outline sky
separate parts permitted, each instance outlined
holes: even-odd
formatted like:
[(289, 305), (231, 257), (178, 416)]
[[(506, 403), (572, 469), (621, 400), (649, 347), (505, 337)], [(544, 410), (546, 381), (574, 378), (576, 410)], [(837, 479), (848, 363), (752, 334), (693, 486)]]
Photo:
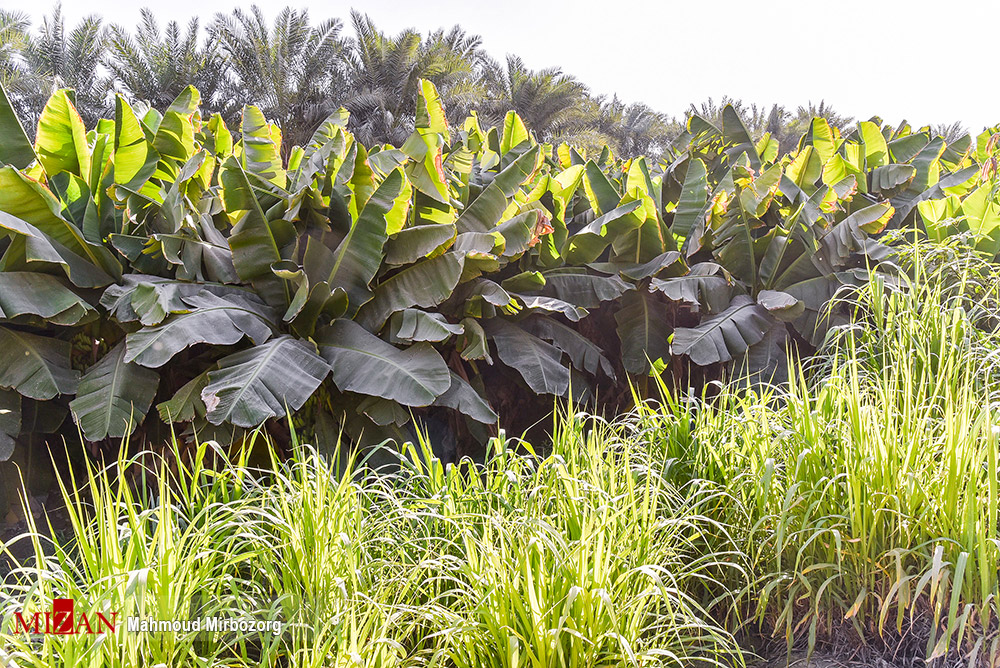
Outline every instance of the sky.
[[(996, 81), (996, 29), (1000, 22), (1000, 3), (995, 0), (950, 0), (946, 3), (890, 0), (616, 0), (567, 2), (552, 0), (478, 2), (466, 0), (257, 0), (269, 18), (286, 5), (308, 10), (313, 21), (338, 16), (348, 25), (351, 7), (369, 14), (381, 30), (392, 33), (411, 27), (424, 32), (458, 23), (469, 32), (481, 35), (485, 49), (495, 58), (517, 53), (533, 69), (556, 66), (584, 81), (594, 93), (620, 96), (625, 102), (643, 102), (670, 115), (681, 116), (690, 103), (729, 96), (764, 105), (779, 103), (794, 111), (799, 105), (824, 100), (841, 114), (863, 119), (876, 115), (893, 124), (905, 119), (915, 126), (959, 121), (973, 132), (1000, 121), (1000, 88)], [(99, 13), (112, 22), (134, 27), (143, 3), (118, 0), (102, 3), (63, 0), (63, 11), (71, 24), (90, 13)], [(151, 5), (162, 23), (199, 16), (206, 24), (216, 12), (228, 12), (241, 4), (230, 0), (175, 0)], [(0, 0), (0, 8), (24, 11), (37, 22), (55, 6), (50, 0)]]

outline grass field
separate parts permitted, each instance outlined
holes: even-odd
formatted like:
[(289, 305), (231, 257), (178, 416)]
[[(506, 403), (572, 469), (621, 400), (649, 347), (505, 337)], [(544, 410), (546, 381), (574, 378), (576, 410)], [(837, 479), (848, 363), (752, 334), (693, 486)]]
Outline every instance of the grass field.
[(247, 616), (284, 622), (282, 634), (122, 633), (106, 636), (47, 637), (33, 645), (23, 636), (3, 635), (3, 660), (17, 666), (496, 666), (743, 665), (740, 640), (758, 634), (809, 646), (832, 639), (918, 649), (926, 657), (966, 656), (970, 665), (996, 654), (997, 529), (997, 335), (982, 325), (997, 315), (998, 281), (993, 269), (950, 248), (904, 256), (904, 278), (898, 285), (873, 284), (850, 296), (857, 315), (806, 368), (796, 364), (788, 390), (737, 391), (731, 383), (709, 400), (667, 397), (612, 420), (561, 409), (553, 422), (551, 442), (534, 445), (503, 435), (493, 440), (486, 464), (441, 465), (425, 442), (400, 448), (398, 466), (375, 473), (356, 458), (329, 461), (305, 444), (296, 444), (292, 460), (251, 468), (246, 449), (229, 458), (206, 442), (188, 459), (147, 454), (63, 483), (73, 529), (55, 546), (34, 535), (34, 554), (7, 578), (1, 607), (4, 632), (19, 609), (49, 609), (53, 598), (71, 598), (88, 610), (162, 619)]

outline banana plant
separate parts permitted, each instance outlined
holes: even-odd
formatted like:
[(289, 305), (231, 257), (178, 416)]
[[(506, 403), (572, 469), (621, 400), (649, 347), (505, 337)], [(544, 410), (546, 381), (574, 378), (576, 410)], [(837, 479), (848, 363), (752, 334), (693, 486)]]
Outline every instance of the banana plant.
[(511, 393), (539, 405), (538, 394), (589, 401), (600, 395), (627, 395), (627, 378), (660, 372), (672, 362), (710, 368), (744, 367), (770, 378), (779, 377), (787, 345), (817, 345), (835, 318), (828, 305), (839, 290), (863, 281), (889, 253), (878, 237), (886, 227), (917, 226), (933, 237), (963, 226), (979, 234), (983, 250), (997, 254), (995, 168), (995, 140), (965, 138), (948, 145), (925, 129), (890, 128), (873, 119), (844, 134), (816, 118), (793, 152), (782, 156), (769, 136), (754, 141), (732, 108), (723, 110), (721, 128), (695, 116), (666, 160), (618, 159), (607, 149), (592, 157), (571, 147), (539, 144), (517, 114), (508, 112), (501, 127), (484, 128), (475, 114), (453, 128), (432, 83), (421, 81), (414, 133), (400, 146), (363, 146), (349, 133), (347, 111), (332, 112), (304, 146), (283, 147), (280, 128), (250, 105), (232, 129), (218, 115), (202, 118), (198, 91), (189, 87), (163, 112), (117, 98), (114, 116), (86, 129), (69, 90), (56, 91), (42, 113), (31, 143), (5, 95), (0, 95), (0, 341), (0, 460), (29, 435), (79, 429), (88, 441), (124, 440), (137, 430), (169, 423), (222, 438), (289, 415), (312, 415), (310, 427), (369, 441), (405, 437), (413, 419), (444, 415), (464, 434), (481, 439), (503, 418)]
[[(1000, 256), (1000, 183), (997, 166), (1000, 159), (1000, 125), (981, 133), (973, 144), (970, 138), (964, 136), (958, 150), (944, 149), (936, 159), (939, 172), (937, 181), (916, 199), (916, 208), (919, 217), (915, 223), (920, 225), (929, 238), (940, 241), (957, 234), (972, 235), (974, 247), (993, 262)], [(961, 180), (971, 172), (971, 177)]]

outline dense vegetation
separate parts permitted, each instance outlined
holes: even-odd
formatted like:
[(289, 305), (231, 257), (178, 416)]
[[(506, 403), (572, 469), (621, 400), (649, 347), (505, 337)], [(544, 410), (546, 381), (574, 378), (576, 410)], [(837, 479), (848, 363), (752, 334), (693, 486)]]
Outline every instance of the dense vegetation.
[(507, 113), (502, 128), (483, 129), (474, 113), (458, 128), (451, 128), (434, 85), (421, 81), (414, 133), (401, 146), (364, 146), (349, 132), (347, 111), (333, 112), (304, 147), (284, 147), (280, 129), (249, 105), (234, 138), (221, 116), (201, 117), (198, 91), (189, 86), (164, 112), (136, 110), (119, 96), (114, 117), (88, 130), (76, 112), (71, 90), (58, 90), (43, 109), (33, 145), (7, 102), (0, 111), (3, 136), (0, 175), (0, 226), (3, 231), (0, 396), (6, 408), (0, 455), (10, 456), (14, 439), (59, 432), (74, 423), (91, 442), (126, 438), (141, 425), (156, 439), (160, 423), (189, 423), (201, 434), (223, 439), (294, 411), (308, 438), (332, 444), (344, 429), (355, 441), (410, 437), (400, 430), (414, 414), (441, 425), (466, 455), (485, 442), (501, 414), (519, 431), (546, 414), (545, 394), (619, 410), (631, 400), (629, 380), (644, 389), (651, 371), (670, 373), (672, 388), (696, 387), (732, 368), (757, 381), (782, 381), (788, 348), (810, 352), (847, 313), (827, 306), (841, 288), (863, 284), (889, 251), (875, 234), (918, 226), (937, 239), (959, 224), (981, 235), (979, 247), (996, 255), (997, 218), (988, 133), (947, 144), (941, 137), (866, 121), (844, 136), (817, 117), (793, 154), (782, 155), (768, 134), (755, 143), (732, 106), (724, 108), (721, 128), (693, 115), (680, 145), (666, 160), (618, 159), (606, 148), (591, 158), (566, 145), (538, 144), (516, 113)]
[[(571, 410), (558, 413), (550, 440), (539, 449), (500, 433), (483, 464), (442, 465), (425, 442), (402, 448), (401, 465), (375, 473), (356, 460), (341, 465), (296, 442), (287, 462), (272, 452), (260, 470), (248, 464), (249, 449), (236, 450), (231, 461), (216, 444), (202, 443), (189, 459), (170, 447), (166, 457), (146, 452), (64, 482), (71, 535), (52, 547), (38, 526), (8, 549), (29, 548), (0, 596), (2, 657), (24, 666), (503, 666), (507, 667), (744, 665), (753, 655), (739, 647), (759, 632), (802, 647), (831, 643), (876, 665), (882, 656), (899, 665), (992, 665), (997, 657), (997, 422), (1000, 271), (957, 245), (941, 249), (907, 249), (897, 258), (911, 280), (870, 284), (850, 301), (856, 325), (837, 331), (806, 368), (796, 366), (787, 391), (742, 391), (731, 385), (711, 401), (665, 396), (611, 422)], [(46, 637), (33, 644), (20, 634), (3, 635), (15, 610), (46, 608), (52, 597), (71, 596), (87, 608), (170, 620), (239, 613), (288, 623), (283, 634), (119, 634), (96, 645), (91, 637)]]
[[(170, 22), (162, 27), (148, 8), (134, 30), (109, 24), (94, 14), (71, 27), (58, 7), (33, 30), (27, 16), (0, 9), (0, 77), (21, 117), (34, 126), (50, 94), (62, 86), (76, 89), (76, 105), (88, 126), (114, 113), (115, 93), (163, 110), (191, 83), (201, 91), (205, 115), (218, 112), (230, 125), (237, 125), (243, 105), (254, 104), (281, 128), (287, 145), (304, 145), (321, 122), (341, 105), (351, 111), (349, 130), (366, 145), (389, 142), (400, 145), (412, 131), (419, 78), (436, 84), (453, 124), (458, 124), (475, 108), (485, 126), (500, 124), (507, 111), (515, 110), (541, 141), (565, 142), (592, 150), (608, 145), (621, 156), (658, 155), (684, 130), (681, 122), (642, 103), (625, 104), (617, 98), (594, 94), (583, 82), (557, 68), (533, 70), (514, 54), (499, 62), (483, 49), (481, 39), (458, 26), (422, 34), (409, 29), (392, 36), (380, 30), (369, 17), (354, 11), (347, 22), (333, 19), (312, 23), (308, 12), (284, 8), (270, 24), (257, 6), (201, 22), (195, 17), (185, 26)], [(822, 102), (789, 110), (779, 105), (763, 107), (725, 98), (690, 106), (687, 111), (718, 123), (726, 103), (733, 102), (755, 139), (766, 132), (779, 139), (783, 152), (793, 146), (814, 116), (824, 117), (834, 127), (844, 128), (852, 122)], [(959, 124), (937, 129), (951, 140), (963, 134)]]
[[(236, 121), (200, 110), (201, 94), (189, 85), (158, 109), (117, 95), (112, 116), (84, 123), (73, 90), (58, 89), (40, 110), (34, 135), (24, 131), (16, 97), (0, 94), (0, 458), (49, 453), (81, 438), (112, 467), (84, 458), (61, 479), (70, 527), (51, 545), (32, 524), (33, 554), (4, 579), (0, 635), (21, 605), (67, 595), (96, 608), (182, 619), (207, 586), (199, 614), (240, 609), (291, 623), (278, 637), (122, 635), (91, 653), (85, 639), (47, 639), (36, 646), (6, 634), (0, 659), (36, 666), (89, 660), (94, 665), (691, 665), (694, 660), (740, 664), (744, 634), (763, 631), (808, 645), (848, 637), (937, 658), (963, 656), (973, 664), (997, 658), (997, 418), (1000, 299), (1000, 133), (952, 137), (874, 119), (843, 128), (813, 117), (787, 153), (776, 136), (755, 133), (732, 104), (712, 119), (693, 113), (673, 143), (649, 157), (541, 141), (514, 110), (490, 128), (478, 112), (451, 123), (436, 85), (416, 77), (411, 124), (395, 143), (366, 142), (347, 109), (334, 109), (299, 146), (257, 106), (244, 105)], [(403, 451), (402, 464), (371, 471), (393, 457), (386, 441)], [(249, 466), (266, 439), (267, 467)]]

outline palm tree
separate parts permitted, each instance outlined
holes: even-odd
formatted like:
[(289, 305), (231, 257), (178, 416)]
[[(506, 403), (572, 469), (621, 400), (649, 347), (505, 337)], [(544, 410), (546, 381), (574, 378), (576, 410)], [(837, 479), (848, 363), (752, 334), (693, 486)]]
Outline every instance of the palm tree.
[(456, 25), (447, 32), (439, 30), (430, 34), (422, 47), (427, 55), (427, 66), (424, 76), (434, 82), (441, 96), (451, 121), (457, 124), (465, 119), (471, 111), (480, 105), (487, 92), (480, 74), (490, 61), (482, 46), (482, 37), (465, 33), (461, 27)]
[(849, 116), (844, 116), (836, 112), (831, 105), (827, 103), (822, 99), (818, 106), (810, 101), (807, 106), (799, 106), (796, 115), (796, 119), (801, 119), (817, 117), (824, 118), (831, 127), (835, 127), (842, 130), (854, 122), (854, 118)]
[(784, 121), (779, 133), (772, 133), (779, 141), (779, 151), (786, 152), (794, 148), (802, 135), (808, 131), (813, 118), (817, 117), (825, 119), (829, 125), (842, 131), (854, 122), (854, 118), (837, 113), (832, 106), (822, 100), (818, 105), (811, 102), (804, 106), (799, 106), (794, 116), (787, 114), (790, 118)]
[(352, 10), (352, 19), (355, 35), (346, 54), (346, 60), (350, 91), (345, 100), (345, 105), (351, 113), (350, 128), (363, 143), (386, 142), (400, 146), (412, 130), (412, 122), (409, 116), (417, 94), (417, 83), (426, 68), (422, 61), (421, 36), (416, 31), (408, 29), (395, 36), (388, 36), (378, 30), (368, 16)]
[(640, 103), (626, 105), (614, 95), (611, 100), (601, 104), (600, 113), (596, 123), (596, 129), (606, 137), (613, 150), (623, 157), (634, 157), (639, 155), (656, 156), (664, 152), (680, 133), (680, 126), (665, 115), (655, 111), (647, 105)]
[[(26, 96), (31, 89), (29, 74), (20, 55), (27, 42), (30, 22), (26, 14), (0, 9), (0, 83), (6, 91), (15, 111), (20, 118), (29, 118), (29, 110), (25, 102)], [(31, 127), (24, 128), (31, 133)]]
[(528, 126), (543, 141), (556, 140), (568, 137), (591, 126), (599, 111), (596, 103), (590, 99), (588, 88), (572, 76), (565, 74), (558, 68), (549, 68), (537, 71), (530, 70), (518, 56), (508, 56), (505, 67), (492, 60), (483, 70), (483, 81), (488, 97), (484, 102), (486, 115), (494, 122), (500, 122), (505, 112), (512, 109), (518, 113)]
[(315, 129), (335, 107), (335, 101), (344, 85), (341, 57), (344, 45), (340, 37), (342, 23), (334, 18), (311, 26), (307, 10), (298, 11), (285, 7), (270, 27), (260, 8), (254, 4), (248, 13), (236, 8), (230, 16), (218, 15), (210, 30), (211, 37), (219, 41), (229, 74), (223, 86), (224, 96), (228, 102), (225, 115), (232, 121), (245, 103), (260, 106), (265, 116), (276, 121), (284, 134), (283, 151), (285, 159), (292, 145), (305, 143)]
[(942, 136), (949, 145), (969, 132), (959, 120), (950, 124), (946, 124), (942, 123), (931, 126), (931, 136)]
[(152, 13), (148, 8), (144, 8), (134, 36), (126, 29), (117, 25), (111, 26), (106, 65), (113, 75), (116, 86), (126, 97), (145, 101), (158, 110), (166, 108), (188, 84), (193, 84), (201, 91), (203, 106), (210, 111), (219, 97), (224, 74), (222, 58), (214, 41), (207, 40), (204, 47), (199, 46), (199, 20), (192, 18), (183, 34), (177, 22), (171, 20), (162, 34)]
[(695, 114), (721, 128), (723, 120), (723, 110), (727, 105), (731, 105), (738, 115), (752, 137), (758, 138), (766, 132), (773, 132), (780, 127), (787, 115), (783, 107), (774, 104), (770, 110), (753, 103), (746, 103), (739, 99), (732, 98), (726, 94), (717, 104), (711, 97), (700, 105), (690, 104), (685, 115), (686, 119)]
[(24, 68), (19, 56), (27, 42), (30, 22), (26, 14), (0, 9), (0, 80), (8, 91), (12, 91), (16, 82), (24, 76)]
[(32, 121), (36, 121), (50, 94), (56, 89), (66, 87), (74, 89), (76, 107), (88, 126), (94, 123), (108, 111), (111, 80), (102, 74), (101, 66), (106, 46), (106, 32), (100, 17), (93, 15), (86, 17), (68, 33), (60, 5), (56, 5), (51, 16), (44, 18), (37, 34), (28, 38), (23, 49), (25, 63), (32, 80), (31, 88), (25, 92), (23, 98), (27, 113)]
[(724, 96), (717, 105), (711, 98), (699, 105), (690, 104), (687, 113), (687, 117), (696, 114), (721, 128), (722, 120), (722, 111), (727, 104), (731, 104), (754, 139), (759, 139), (764, 133), (768, 133), (779, 142), (779, 150), (782, 154), (794, 148), (801, 137), (808, 129), (814, 117), (824, 118), (831, 127), (835, 127), (842, 130), (853, 122), (853, 118), (838, 114), (832, 107), (823, 100), (818, 106), (810, 102), (805, 106), (799, 106), (794, 115), (781, 105), (775, 104), (768, 110), (763, 106), (745, 103), (741, 100)]
[(485, 60), (479, 36), (466, 34), (458, 25), (447, 32), (441, 30), (431, 33), (425, 41), (416, 30), (408, 29), (390, 37), (377, 29), (370, 17), (357, 12), (351, 12), (355, 35), (346, 54), (347, 72), (351, 87), (343, 102), (351, 113), (351, 129), (362, 142), (401, 144), (412, 131), (418, 80), (427, 78), (435, 84), (452, 119), (462, 118), (481, 99), (482, 89), (478, 83), (477, 70)]

